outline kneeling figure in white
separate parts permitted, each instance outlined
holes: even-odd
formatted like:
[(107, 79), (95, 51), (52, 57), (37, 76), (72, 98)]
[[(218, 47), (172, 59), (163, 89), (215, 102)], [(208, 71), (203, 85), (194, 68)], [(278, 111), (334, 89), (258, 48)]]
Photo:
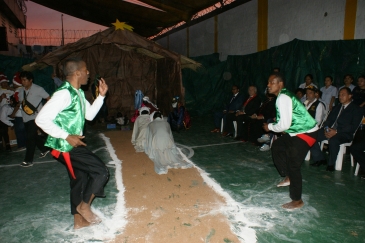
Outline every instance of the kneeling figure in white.
[(167, 174), (168, 168), (181, 168), (183, 169), (192, 167), (192, 165), (184, 160), (176, 146), (173, 138), (170, 126), (162, 117), (161, 112), (155, 112), (153, 119), (154, 119), (147, 127), (146, 131), (145, 152), (154, 163), (154, 169), (157, 174)]
[(135, 148), (136, 152), (144, 152), (145, 134), (147, 126), (151, 121), (150, 115), (149, 108), (145, 107), (141, 107), (139, 111), (140, 114), (135, 121), (131, 141)]

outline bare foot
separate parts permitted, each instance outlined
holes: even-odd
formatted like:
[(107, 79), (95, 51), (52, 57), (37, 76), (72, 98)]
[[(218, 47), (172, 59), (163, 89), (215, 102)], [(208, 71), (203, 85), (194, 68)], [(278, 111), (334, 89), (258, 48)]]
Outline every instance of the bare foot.
[(91, 211), (90, 205), (84, 202), (81, 202), (76, 208), (77, 212), (87, 221), (92, 224), (97, 224), (101, 222), (101, 219)]
[(79, 229), (85, 227), (87, 227), (91, 225), (89, 222), (84, 219), (84, 217), (79, 214), (74, 214), (74, 229)]
[(304, 204), (305, 203), (301, 200), (295, 201), (294, 200), (290, 202), (282, 205), (283, 208), (288, 209), (294, 209), (301, 208)]
[(291, 185), (290, 184), (290, 180), (288, 176), (286, 176), (285, 179), (278, 184), (277, 187), (283, 187)]

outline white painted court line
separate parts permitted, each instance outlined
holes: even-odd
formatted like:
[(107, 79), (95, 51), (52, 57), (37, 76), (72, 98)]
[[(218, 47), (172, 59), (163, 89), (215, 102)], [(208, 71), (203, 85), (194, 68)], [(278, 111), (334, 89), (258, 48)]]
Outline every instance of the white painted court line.
[[(125, 205), (125, 200), (124, 195), (125, 189), (122, 178), (122, 161), (119, 160), (111, 143), (109, 138), (107, 138), (104, 134), (100, 134), (100, 136), (104, 141), (106, 145), (106, 148), (114, 162), (115, 168), (115, 177), (117, 190), (119, 191), (116, 196), (116, 200), (117, 200), (112, 218), (108, 219), (104, 222), (109, 229), (106, 233), (104, 228), (100, 232), (104, 239), (109, 239), (114, 238), (116, 234), (121, 234), (123, 231), (127, 223), (126, 217), (127, 215), (127, 211)], [(108, 163), (111, 164), (111, 162)]]
[(204, 145), (194, 146), (188, 146), (186, 147), (193, 148), (207, 147), (214, 146), (227, 145), (231, 144), (242, 143), (242, 141), (238, 141), (234, 142), (225, 143), (211, 144)]
[[(257, 227), (258, 225), (250, 221), (245, 215), (248, 209), (243, 204), (236, 201), (217, 183), (214, 179), (209, 176), (209, 174), (197, 166), (190, 160), (186, 156), (178, 147), (178, 149), (184, 160), (194, 165), (202, 177), (205, 183), (209, 186), (218, 194), (224, 198), (227, 204), (223, 206), (215, 212), (211, 212), (212, 214), (217, 213), (223, 213), (228, 219), (231, 222), (230, 227), (232, 231), (237, 235), (241, 242), (250, 243), (258, 242), (257, 241), (255, 228), (254, 230), (253, 227)], [(221, 145), (220, 143), (216, 145)], [(209, 146), (214, 146), (213, 144)], [(187, 145), (183, 147), (188, 147)]]

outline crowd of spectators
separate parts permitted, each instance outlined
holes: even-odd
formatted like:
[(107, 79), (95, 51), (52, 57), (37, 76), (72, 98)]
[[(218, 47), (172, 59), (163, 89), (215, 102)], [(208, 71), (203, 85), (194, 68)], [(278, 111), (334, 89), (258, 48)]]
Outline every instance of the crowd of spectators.
[[(365, 180), (365, 142), (363, 141), (365, 136), (365, 119), (362, 118), (365, 114), (365, 75), (359, 76), (357, 80), (357, 86), (353, 85), (354, 77), (350, 74), (345, 75), (343, 80), (344, 85), (339, 88), (333, 86), (333, 78), (327, 75), (324, 80), (325, 86), (319, 88), (314, 82), (312, 74), (307, 74), (304, 79), (304, 83), (301, 83), (294, 93), (297, 98), (303, 105), (307, 111), (315, 120), (319, 129), (318, 134), (317, 141), (310, 150), (311, 154), (312, 166), (316, 166), (327, 165), (327, 171), (334, 171), (336, 160), (340, 144), (352, 142), (350, 150), (355, 159), (360, 165), (360, 177)], [(272, 140), (284, 133), (265, 132), (263, 128), (263, 123), (277, 123), (280, 118), (277, 116), (276, 97), (265, 90), (265, 98), (263, 101), (259, 98), (257, 87), (253, 85), (249, 86), (247, 92), (240, 92), (238, 85), (233, 85), (232, 90), (233, 95), (227, 102), (224, 110), (214, 112), (214, 123), (215, 127), (211, 132), (220, 134), (225, 137), (231, 137), (237, 141), (248, 142), (260, 147), (259, 151), (269, 151)], [(328, 140), (328, 145), (325, 151), (329, 154), (327, 161), (324, 153), (320, 150), (319, 143), (324, 140)]]

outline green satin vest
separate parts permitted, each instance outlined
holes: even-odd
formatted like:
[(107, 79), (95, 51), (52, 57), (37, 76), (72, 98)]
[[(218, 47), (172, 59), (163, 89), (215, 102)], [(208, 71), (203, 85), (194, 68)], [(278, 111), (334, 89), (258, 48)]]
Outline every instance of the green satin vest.
[[(71, 104), (58, 114), (53, 121), (55, 124), (68, 133), (74, 135), (80, 135), (83, 130), (85, 121), (85, 96), (83, 90), (79, 89), (80, 97), (75, 89), (71, 86), (69, 82), (65, 81), (56, 91), (67, 89), (71, 95)], [(73, 148), (65, 139), (59, 138), (55, 138), (51, 136), (48, 136), (45, 146), (49, 147), (62, 152), (70, 152)], [(84, 109), (81, 108), (84, 107)]]
[[(302, 103), (296, 98), (294, 94), (289, 91), (285, 88), (280, 91), (280, 92), (278, 96), (278, 99), (281, 94), (284, 94), (290, 97), (292, 101), (293, 112), (292, 115), (292, 120), (291, 125), (289, 129), (284, 132), (289, 133), (304, 133), (309, 130), (315, 127), (317, 123), (308, 112)], [(276, 121), (279, 122), (280, 118), (280, 114), (277, 105), (276, 106)]]

